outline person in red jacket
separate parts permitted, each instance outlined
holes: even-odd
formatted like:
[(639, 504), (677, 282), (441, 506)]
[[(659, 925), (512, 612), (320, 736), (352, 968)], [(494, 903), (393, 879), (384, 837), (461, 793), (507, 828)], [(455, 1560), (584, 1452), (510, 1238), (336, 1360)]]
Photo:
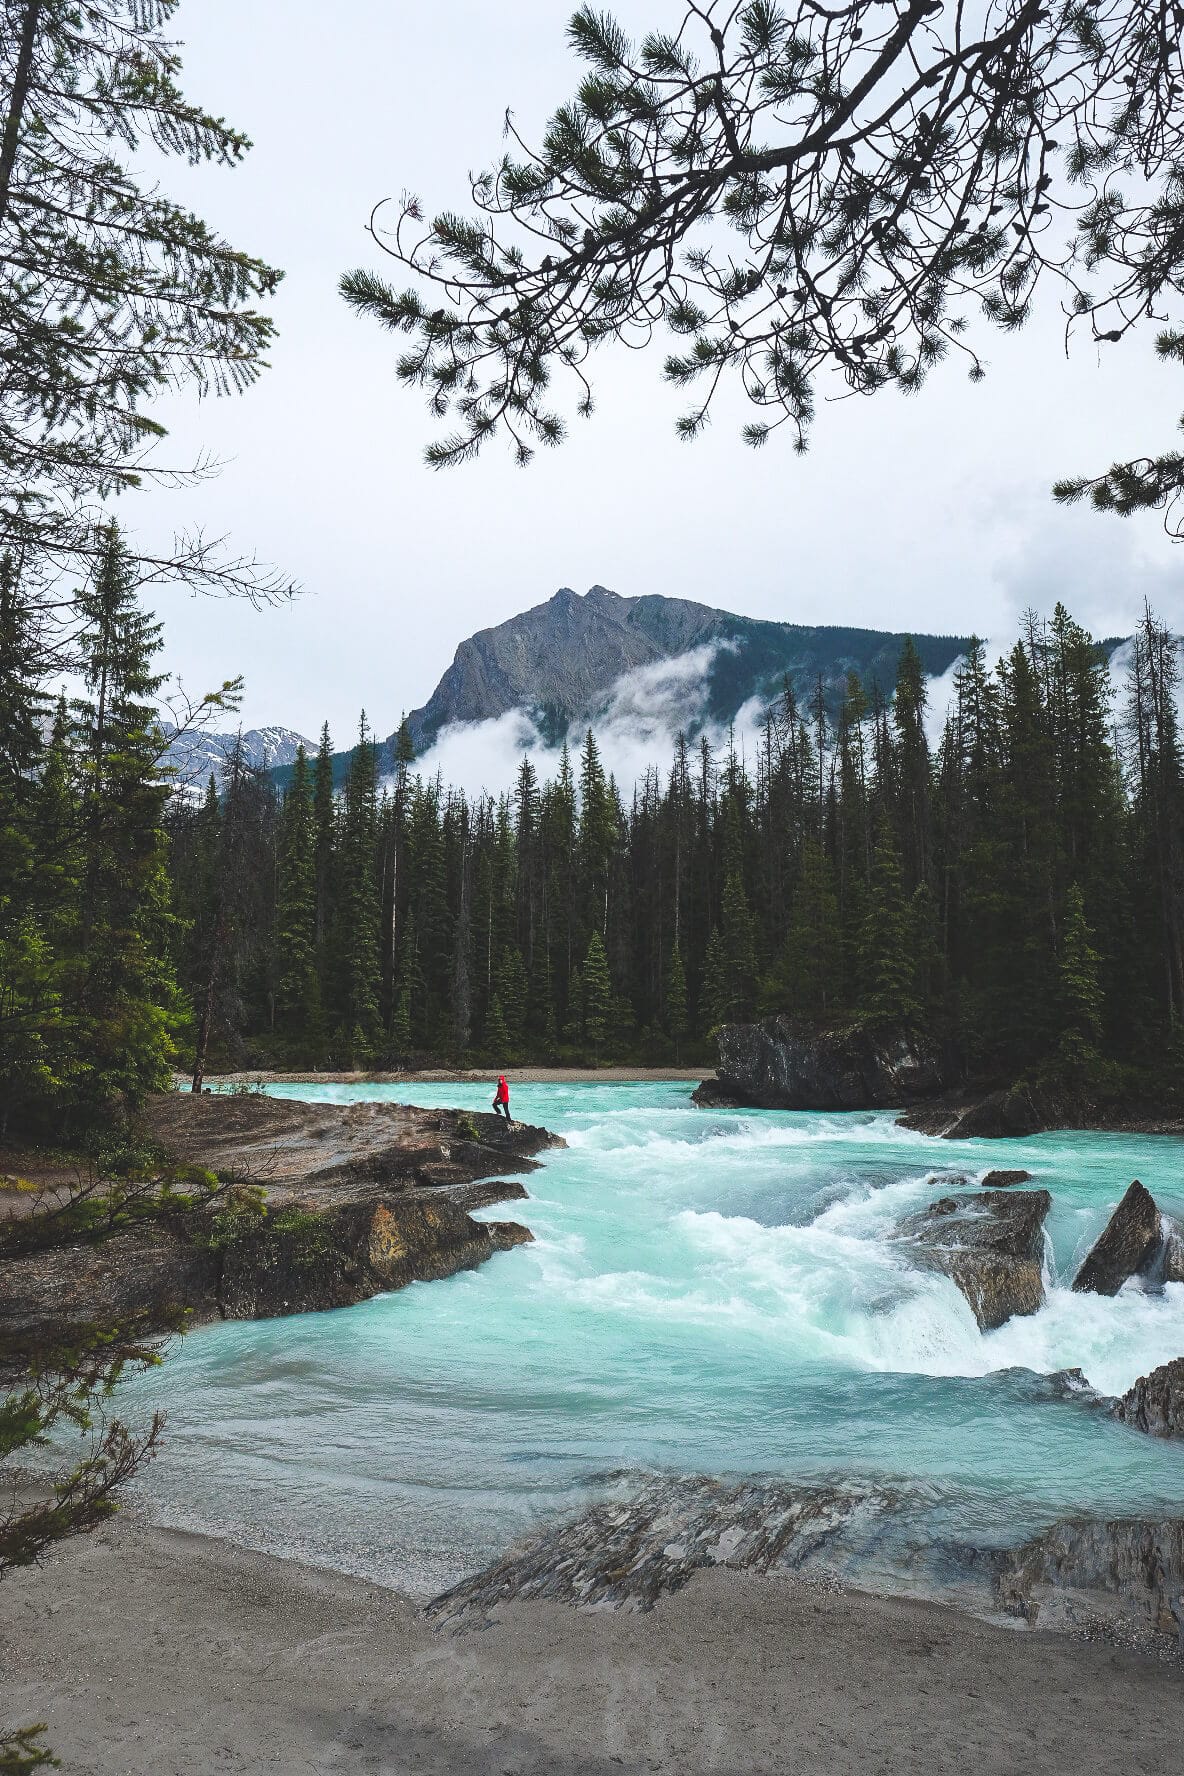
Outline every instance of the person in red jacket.
[(499, 1075), (496, 1089), (492, 1104), (495, 1114), (504, 1116), (508, 1124), (512, 1122), (509, 1104), (509, 1088), (504, 1075)]

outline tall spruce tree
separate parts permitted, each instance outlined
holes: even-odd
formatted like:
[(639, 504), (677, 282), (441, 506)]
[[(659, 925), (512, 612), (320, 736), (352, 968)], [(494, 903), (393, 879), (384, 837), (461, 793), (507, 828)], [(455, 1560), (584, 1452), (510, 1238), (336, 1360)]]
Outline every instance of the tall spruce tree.
[(37, 872), (39, 807), (38, 776), (45, 764), (40, 722), (43, 710), (35, 611), (23, 588), (12, 554), (0, 557), (0, 1105), (0, 1132), (37, 1102), (47, 1101), (57, 1083), (49, 1048), (51, 1026), (59, 1011), (55, 963), (45, 929)]
[(378, 1037), (379, 903), (376, 873), (377, 813), (377, 764), (376, 749), (363, 711), (346, 781), (342, 814), (337, 913), (338, 976), (333, 1001), (348, 1052), (356, 1058), (367, 1057)]
[(598, 1059), (607, 1033), (612, 996), (611, 983), (604, 945), (599, 931), (594, 930), (589, 940), (582, 973), (583, 999), (583, 1026), (585, 1038), (592, 1051), (593, 1059)]
[(76, 595), (82, 625), (79, 640), (87, 695), (76, 702), (74, 714), (82, 785), (82, 872), (77, 947), (69, 962), (76, 1045), (72, 1058), (70, 1095), (83, 1113), (93, 1115), (123, 1103), (137, 1103), (167, 1082), (174, 1034), (185, 1016), (172, 968), (171, 896), (166, 866), (163, 814), (168, 788), (159, 766), (164, 744), (157, 722), (156, 699), (164, 679), (152, 666), (160, 647), (160, 626), (140, 608), (134, 572), (116, 524), (103, 531), (102, 552), (92, 581)]
[(688, 998), (686, 976), (680, 947), (677, 939), (672, 947), (666, 981), (665, 1006), (665, 1028), (674, 1046), (676, 1065), (680, 1057), (680, 1047), (688, 1032)]
[(279, 847), (279, 884), (277, 900), (277, 1009), (295, 1038), (316, 1041), (320, 1039), (320, 995), (316, 964), (317, 897), (316, 892), (316, 838), (311, 778), (304, 744), (298, 746), (290, 784), (283, 806)]
[(905, 899), (900, 859), (896, 841), (887, 819), (883, 818), (877, 835), (865, 921), (862, 966), (861, 1010), (873, 1023), (916, 1026), (921, 1012), (917, 986), (919, 968), (916, 947), (917, 932)]

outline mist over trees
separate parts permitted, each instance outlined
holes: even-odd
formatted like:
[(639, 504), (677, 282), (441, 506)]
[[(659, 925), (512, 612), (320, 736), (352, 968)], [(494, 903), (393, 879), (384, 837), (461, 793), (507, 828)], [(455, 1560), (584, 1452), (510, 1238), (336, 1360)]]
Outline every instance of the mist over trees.
[[(1027, 618), (1021, 638), (993, 671), (977, 642), (959, 668), (939, 745), (929, 751), (925, 677), (910, 643), (890, 697), (852, 675), (836, 720), (822, 689), (802, 708), (790, 689), (767, 711), (755, 760), (680, 737), (671, 766), (623, 787), (605, 773), (593, 731), (544, 783), (528, 758), (503, 796), (473, 798), (415, 774), (405, 728), (393, 777), (379, 786), (376, 748), (364, 723), (343, 795), (332, 799), (328, 733), (314, 762), (300, 756), (282, 803), (266, 778), (237, 771), (198, 804), (173, 803), (170, 819), (178, 928), (196, 934), (212, 893), (250, 898), (224, 949), (215, 1044), (224, 1063), (397, 1064), (413, 1057), (706, 1059), (715, 1025), (780, 1010), (814, 1021), (902, 1025), (939, 1039), (956, 1066), (982, 1078), (1037, 1071), (1085, 1094), (1119, 1092), (1136, 1074), (1178, 1065), (1184, 1001), (1184, 759), (1176, 716), (1179, 646), (1150, 610), (1138, 627), (1118, 708), (1103, 653), (1060, 605), (1046, 623)], [(199, 999), (214, 938), (181, 956), (180, 976)]]

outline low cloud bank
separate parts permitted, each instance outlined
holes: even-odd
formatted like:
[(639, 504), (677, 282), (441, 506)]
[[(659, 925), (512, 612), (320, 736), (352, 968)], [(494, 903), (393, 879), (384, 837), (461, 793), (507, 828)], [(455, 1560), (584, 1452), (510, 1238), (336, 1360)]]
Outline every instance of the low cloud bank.
[[(718, 760), (729, 742), (727, 725), (707, 719), (710, 671), (724, 643), (716, 642), (624, 674), (612, 685), (602, 713), (591, 720), (606, 770), (613, 774), (625, 799), (649, 769), (657, 767), (664, 782), (668, 776), (678, 731), (694, 732), (694, 751), (704, 734)], [(426, 779), (436, 776), (471, 795), (499, 795), (512, 787), (523, 755), (529, 756), (542, 780), (555, 776), (561, 749), (546, 742), (529, 710), (520, 707), (496, 719), (449, 725), (413, 768)], [(937, 748), (965, 658), (960, 655), (943, 674), (928, 680), (926, 727), (931, 748)], [(755, 695), (739, 709), (731, 728), (737, 753), (752, 766), (758, 754), (765, 704)], [(1110, 657), (1115, 715), (1120, 714), (1132, 647), (1124, 642)], [(985, 643), (986, 659), (991, 670), (1015, 643), (1013, 636)], [(575, 766), (588, 724), (574, 723), (567, 737)]]
[[(705, 735), (715, 753), (727, 746), (727, 727), (706, 719), (711, 669), (720, 652), (731, 644), (720, 641), (699, 646), (671, 659), (637, 668), (619, 677), (610, 688), (603, 711), (591, 720), (606, 770), (614, 774), (623, 796), (655, 765), (666, 777), (672, 760), (676, 736), (680, 730)], [(542, 778), (555, 775), (561, 750), (547, 743), (528, 709), (519, 708), (491, 720), (449, 725), (415, 764), (417, 774), (434, 776), (471, 794), (498, 794), (511, 787), (523, 755), (529, 756)], [(763, 706), (755, 696), (738, 713), (734, 725), (736, 748), (750, 759), (754, 756)], [(566, 736), (575, 761), (589, 723), (576, 722)]]

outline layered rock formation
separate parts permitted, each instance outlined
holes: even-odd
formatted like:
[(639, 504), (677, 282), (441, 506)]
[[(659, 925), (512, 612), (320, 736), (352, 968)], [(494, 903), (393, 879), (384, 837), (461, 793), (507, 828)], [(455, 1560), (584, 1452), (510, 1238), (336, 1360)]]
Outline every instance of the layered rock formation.
[(1160, 1437), (1184, 1437), (1184, 1358), (1177, 1358), (1140, 1378), (1112, 1408), (1114, 1417), (1148, 1434)]
[(740, 1484), (692, 1476), (646, 1480), (631, 1493), (596, 1503), (577, 1520), (541, 1527), (504, 1558), (436, 1599), (427, 1612), (441, 1622), (483, 1616), (516, 1599), (544, 1599), (581, 1608), (651, 1610), (664, 1593), (679, 1589), (701, 1571), (720, 1566), (764, 1575), (805, 1578), (839, 1591), (846, 1582), (880, 1588), (889, 1573), (904, 1587), (942, 1596), (954, 1578), (963, 1603), (1035, 1624), (1096, 1634), (1101, 1624), (1158, 1651), (1170, 1648), (1184, 1621), (1184, 1522), (1174, 1520), (1063, 1521), (1010, 1548), (919, 1542), (909, 1524), (909, 1496), (874, 1486), (783, 1486), (753, 1479)]
[(736, 1484), (705, 1476), (648, 1481), (631, 1497), (597, 1503), (580, 1519), (543, 1529), (490, 1568), (466, 1580), (433, 1602), (428, 1613), (447, 1620), (471, 1610), (485, 1611), (519, 1597), (541, 1598), (576, 1605), (650, 1610), (662, 1594), (681, 1588), (696, 1572), (712, 1566), (786, 1575), (827, 1554), (842, 1538), (891, 1509), (895, 1496), (886, 1490), (836, 1486), (786, 1487), (756, 1480)]
[(948, 1275), (965, 1295), (982, 1330), (994, 1330), (1015, 1315), (1035, 1314), (1043, 1303), (1043, 1225), (1052, 1203), (1048, 1191), (985, 1190), (957, 1198), (944, 1197), (899, 1224), (898, 1235), (909, 1242), (915, 1263)]
[[(1104, 1230), (1078, 1271), (1072, 1285), (1074, 1292), (1088, 1291), (1112, 1297), (1131, 1276), (1150, 1274), (1165, 1247), (1169, 1244), (1160, 1212), (1153, 1198), (1140, 1181), (1135, 1180), (1129, 1187)], [(1164, 1253), (1163, 1270), (1171, 1269), (1175, 1255), (1170, 1249)]]
[(719, 1061), (716, 1080), (698, 1088), (695, 1101), (706, 1104), (730, 1103), (788, 1110), (848, 1110), (895, 1107), (908, 1100), (933, 1094), (942, 1084), (939, 1058), (934, 1050), (901, 1030), (872, 1031), (858, 1026), (822, 1032), (781, 1014), (758, 1023), (724, 1025), (717, 1034)]
[(533, 1154), (563, 1143), (546, 1131), (521, 1124), (508, 1128), (494, 1116), (418, 1110), (392, 1104), (311, 1105), (257, 1097), (175, 1095), (150, 1106), (152, 1132), (179, 1157), (266, 1189), (267, 1215), (236, 1214), (225, 1205), (121, 1230), (108, 1238), (0, 1256), (0, 1350), (12, 1353), (68, 1339), (71, 1328), (144, 1316), (150, 1325), (187, 1309), (194, 1321), (259, 1317), (351, 1305), (379, 1292), (454, 1274), (533, 1237), (516, 1222), (477, 1222), (468, 1210), (528, 1194), (519, 1182), (494, 1181), (495, 1172), (534, 1170)]
[(197, 1095), (182, 1091), (162, 1095), (149, 1103), (144, 1118), (149, 1133), (177, 1157), (217, 1171), (244, 1175), (274, 1193), (277, 1201), (338, 1201), (341, 1190), (463, 1184), (505, 1170), (528, 1172), (537, 1168), (536, 1154), (564, 1143), (548, 1131), (520, 1123), (508, 1125), (495, 1115), (426, 1110), (386, 1102), (306, 1103), (253, 1093)]
[(1058, 1522), (1018, 1547), (993, 1555), (996, 1600), (1006, 1613), (1050, 1627), (1132, 1621), (1155, 1632), (1174, 1636), (1184, 1652), (1184, 1520), (1083, 1519)]
[(1050, 1125), (1050, 1116), (1046, 1108), (1037, 1103), (1026, 1087), (1018, 1086), (1003, 1090), (997, 1090), (974, 1100), (946, 1099), (920, 1105), (907, 1111), (898, 1118), (899, 1124), (926, 1134), (952, 1139), (987, 1138), (1017, 1138), (1039, 1132)]

